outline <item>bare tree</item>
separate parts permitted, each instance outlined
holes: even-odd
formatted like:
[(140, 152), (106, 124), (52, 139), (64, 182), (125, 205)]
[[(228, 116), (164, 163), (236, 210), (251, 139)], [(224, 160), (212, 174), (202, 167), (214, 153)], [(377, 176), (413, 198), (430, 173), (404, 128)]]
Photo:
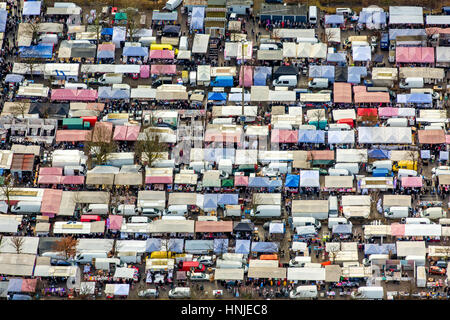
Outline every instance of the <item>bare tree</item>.
[(22, 252), (25, 241), (25, 238), (20, 236), (14, 236), (10, 238), (9, 239), (9, 240), (11, 244), (16, 251), (17, 254), (21, 254)]
[(98, 165), (102, 165), (106, 163), (108, 159), (108, 154), (116, 151), (116, 145), (111, 139), (111, 132), (108, 127), (104, 126), (96, 126), (93, 131), (93, 133), (91, 141), (86, 141), (85, 146), (85, 153), (88, 157), (88, 167), (92, 167), (93, 162)]
[(340, 249), (334, 246), (330, 246), (330, 248), (328, 250), (329, 255), (331, 263), (332, 264), (334, 264), (338, 253), (340, 250)]
[(13, 191), (16, 185), (15, 182), (14, 178), (10, 175), (9, 175), (4, 178), (3, 183), (0, 187), (0, 193), (2, 197), (6, 199), (7, 209), (7, 213), (11, 213), (11, 203), (10, 199), (13, 193)]
[(160, 160), (163, 156), (163, 152), (167, 151), (167, 147), (165, 143), (160, 142), (160, 138), (158, 134), (151, 131), (151, 128), (147, 128), (149, 129), (144, 130), (144, 136), (143, 140), (139, 140), (136, 142), (135, 149), (136, 155), (141, 162), (145, 165), (152, 167), (155, 161)]
[(34, 71), (41, 63), (42, 62), (40, 58), (32, 57), (28, 57), (26, 58), (22, 58), (21, 61), (25, 66), (26, 67), (26, 71), (30, 73), (31, 79), (33, 79), (33, 75)]
[(333, 41), (337, 36), (337, 31), (332, 28), (327, 28), (323, 34), (323, 42), (327, 44), (327, 45), (331, 42), (335, 42)]
[(28, 100), (18, 100), (20, 101), (15, 101), (11, 108), (11, 113), (16, 117), (18, 117), (20, 115), (23, 117), (21, 118), (25, 118), (25, 114), (28, 113), (28, 112), (30, 108), (30, 101)]
[(126, 30), (126, 37), (127, 35), (132, 42), (135, 35), (140, 28), (140, 17), (139, 10), (136, 8), (128, 8), (124, 11), (127, 15)]
[(36, 44), (38, 40), (39, 36), (40, 28), (40, 23), (36, 20), (32, 20), (29, 22), (24, 24), (24, 28), (23, 31), (32, 37), (32, 44)]
[(76, 239), (71, 236), (67, 236), (61, 238), (55, 242), (54, 246), (54, 250), (58, 252), (62, 252), (66, 260), (71, 259), (69, 258), (74, 258), (76, 254), (76, 248), (78, 244), (78, 239)]
[(90, 288), (86, 285), (81, 285), (79, 290), (78, 297), (81, 300), (88, 300), (91, 295)]

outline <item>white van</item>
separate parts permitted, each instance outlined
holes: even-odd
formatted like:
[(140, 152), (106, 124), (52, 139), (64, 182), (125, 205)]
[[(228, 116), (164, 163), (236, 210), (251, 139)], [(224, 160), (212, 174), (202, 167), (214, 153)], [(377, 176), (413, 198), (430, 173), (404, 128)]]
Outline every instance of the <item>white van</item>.
[(314, 285), (306, 285), (304, 286), (299, 286), (295, 288), (296, 289), (290, 291), (289, 296), (292, 299), (317, 299), (318, 295), (317, 287)]
[(336, 169), (330, 168), (328, 172), (329, 176), (348, 176), (353, 175), (346, 169)]
[(409, 77), (411, 78), (406, 78), (401, 81), (400, 80), (399, 87), (403, 89), (412, 88), (423, 88), (424, 86), (424, 79), (419, 77)]
[(417, 175), (417, 171), (413, 170), (405, 169), (399, 169), (398, 172), (398, 178), (407, 177), (416, 177)]
[(227, 205), (225, 206), (224, 215), (226, 217), (238, 217), (242, 215), (241, 206), (239, 205)]
[(188, 206), (186, 205), (170, 205), (167, 210), (165, 210), (163, 214), (165, 215), (182, 216), (187, 215), (188, 211)]
[(98, 258), (107, 258), (107, 252), (103, 251), (99, 251), (97, 252), (86, 252), (80, 253), (76, 255), (75, 260), (77, 263), (82, 264), (92, 263), (92, 260)]
[(409, 215), (409, 207), (393, 206), (386, 210), (385, 209), (384, 216), (387, 218), (396, 219), (407, 218)]
[(65, 89), (87, 89), (87, 84), (83, 83), (74, 83), (66, 82), (64, 86)]
[(49, 258), (54, 259), (65, 260), (66, 258), (63, 252), (59, 252), (49, 251), (41, 254), (42, 257), (51, 257)]
[(102, 84), (119, 84), (123, 82), (123, 75), (121, 74), (109, 73), (105, 73), (100, 77), (98, 78), (98, 82)]
[(448, 218), (443, 218), (439, 219), (439, 224), (441, 224), (443, 226), (450, 226), (450, 219)]
[(171, 11), (175, 10), (182, 2), (182, 0), (168, 0), (166, 4), (163, 9), (165, 9)]
[(191, 296), (191, 291), (190, 287), (175, 287), (175, 288), (170, 290), (168, 293), (168, 297), (171, 298), (190, 298)]
[(308, 87), (313, 88), (328, 88), (329, 84), (329, 80), (326, 78), (312, 78), (314, 79), (308, 82)]
[(122, 204), (114, 208), (113, 209), (113, 214), (120, 215), (135, 215), (139, 214), (139, 212), (138, 208), (135, 207), (135, 205), (128, 205)]
[(241, 261), (225, 260), (221, 259), (217, 259), (216, 262), (216, 268), (223, 269), (242, 269), (243, 267), (243, 262)]
[(257, 218), (263, 218), (280, 217), (281, 215), (281, 206), (279, 205), (260, 205), (256, 207), (256, 212), (252, 209), (250, 213), (251, 216)]
[(359, 172), (359, 164), (357, 163), (336, 163), (334, 167), (334, 169), (347, 169), (348, 171), (354, 175), (357, 175)]
[(133, 216), (129, 218), (129, 223), (148, 223), (149, 221), (149, 217), (143, 216)]
[(328, 202), (329, 206), (329, 218), (336, 218), (338, 217), (339, 209), (338, 204), (338, 200), (337, 196), (329, 196)]
[(430, 219), (426, 218), (407, 218), (404, 220), (406, 224), (431, 224), (431, 223)]
[(384, 295), (384, 291), (383, 287), (372, 286), (368, 287), (366, 286), (364, 287), (359, 287), (358, 290), (351, 293), (351, 297), (354, 299), (360, 299), (375, 300), (379, 300), (383, 299)]
[(351, 130), (351, 129), (350, 125), (343, 123), (330, 123), (328, 126), (328, 131), (344, 131)]
[(138, 41), (138, 42), (142, 44), (142, 46), (146, 47), (150, 47), (152, 43), (156, 43), (157, 42), (157, 38), (155, 37), (140, 37)]
[(162, 213), (162, 211), (158, 209), (153, 207), (143, 206), (144, 207), (139, 207), (138, 210), (142, 215), (152, 218), (157, 217), (161, 217)]
[(301, 37), (297, 37), (296, 40), (297, 43), (310, 43), (312, 44), (317, 43), (319, 42), (318, 38), (314, 37), (309, 38)]
[(41, 206), (41, 202), (35, 201), (19, 201), (18, 203), (11, 206), (11, 212), (14, 213), (28, 213), (26, 214), (35, 213), (39, 213), (40, 211)]
[(108, 215), (109, 213), (109, 208), (108, 204), (89, 204), (88, 208), (86, 209), (85, 207), (83, 210), (83, 214), (96, 215)]
[(353, 13), (352, 9), (348, 8), (336, 8), (336, 14), (348, 15), (352, 15)]
[(435, 219), (444, 218), (445, 216), (445, 214), (442, 208), (440, 207), (433, 207), (425, 209), (421, 214), (421, 217), (424, 218)]
[(314, 226), (318, 231), (321, 227), (321, 223), (313, 217), (293, 217), (292, 220), (292, 228), (294, 228), (304, 226)]
[(194, 87), (196, 86), (197, 76), (197, 72), (195, 71), (190, 71), (189, 76), (189, 82), (190, 86), (194, 86)]
[(264, 43), (260, 45), (259, 50), (279, 50), (279, 48), (277, 44), (273, 43)]
[(297, 76), (295, 75), (281, 75), (283, 76), (279, 76), (278, 79), (273, 80), (273, 86), (295, 87), (297, 86)]
[(371, 172), (375, 169), (387, 169), (390, 171), (392, 171), (392, 161), (390, 160), (377, 160), (367, 166), (367, 172)]
[(306, 263), (311, 263), (311, 256), (296, 256), (296, 257), (290, 260), (289, 263), (289, 267), (304, 267)]
[(222, 254), (222, 258), (223, 260), (232, 261), (238, 261), (243, 263), (244, 264), (248, 263), (246, 258), (244, 258), (244, 254), (238, 253), (224, 253)]
[(182, 36), (180, 37), (179, 46), (179, 50), (188, 50), (188, 40), (187, 36)]
[(316, 24), (317, 22), (317, 17), (318, 13), (317, 6), (311, 6), (310, 5), (309, 10), (308, 20), (310, 24)]
[(352, 224), (351, 222), (346, 219), (348, 218), (343, 217), (340, 217), (336, 218), (328, 218), (328, 229), (330, 229), (330, 230), (336, 225), (343, 225)]
[(406, 118), (389, 118), (386, 123), (386, 127), (408, 127), (408, 119)]

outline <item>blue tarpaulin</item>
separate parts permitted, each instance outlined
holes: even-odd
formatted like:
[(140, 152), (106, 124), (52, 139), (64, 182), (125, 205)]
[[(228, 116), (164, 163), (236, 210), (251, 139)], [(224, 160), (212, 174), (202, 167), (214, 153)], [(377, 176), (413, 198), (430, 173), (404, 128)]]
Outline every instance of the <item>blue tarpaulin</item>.
[(249, 182), (248, 187), (252, 187), (256, 188), (261, 187), (268, 187), (269, 185), (269, 178), (265, 177), (249, 177)]
[(7, 11), (5, 10), (0, 10), (0, 32), (5, 32), (7, 20)]
[(300, 129), (302, 130), (298, 130), (298, 142), (301, 143), (325, 143), (325, 131), (321, 130), (306, 130)]
[(387, 244), (380, 244), (382, 245), (376, 244), (365, 244), (364, 247), (364, 253), (365, 255), (376, 254), (389, 254), (390, 250), (392, 254), (396, 254), (396, 244), (394, 243), (389, 243)]
[(190, 29), (193, 30), (203, 30), (205, 13), (205, 7), (194, 6), (192, 9), (191, 22)]
[(297, 188), (299, 185), (300, 178), (299, 175), (289, 174), (286, 177), (285, 183), (285, 187), (290, 187)]
[(361, 77), (363, 77), (367, 76), (367, 69), (364, 67), (348, 67), (348, 78), (347, 82), (350, 83), (355, 83), (359, 84), (361, 80)]
[(312, 78), (325, 78), (329, 79), (330, 82), (334, 82), (335, 76), (335, 68), (334, 66), (326, 65), (311, 65), (309, 68), (309, 77)]
[(123, 48), (123, 56), (142, 57), (148, 56), (148, 50), (150, 50), (146, 47), (142, 47), (128, 46)]
[(414, 93), (410, 94), (406, 94), (406, 102), (409, 103), (432, 103), (432, 98), (431, 94), (421, 93)]
[(19, 47), (19, 53), (21, 58), (34, 58), (51, 59), (53, 54), (53, 44), (42, 44), (35, 46), (23, 47)]
[(110, 51), (106, 50), (100, 50), (102, 51), (97, 51), (97, 58), (101, 59), (110, 58), (115, 58), (115, 52), (114, 50)]
[(330, 62), (341, 62), (346, 63), (346, 57), (345, 53), (339, 52), (337, 53), (328, 53), (327, 56), (327, 61)]
[(24, 3), (23, 1), (23, 6), (22, 15), (26, 16), (27, 15), (40, 15), (41, 11), (41, 1), (25, 1)]
[(129, 99), (130, 97), (130, 91), (126, 90), (118, 89), (113, 89), (110, 87), (99, 87), (98, 90), (98, 98), (101, 99), (112, 99), (116, 100), (121, 99)]
[(362, 24), (366, 24), (370, 25), (379, 24), (381, 25), (386, 24), (387, 19), (386, 18), (386, 12), (372, 11), (361, 11), (359, 15), (359, 18), (358, 23)]
[(270, 76), (272, 72), (272, 68), (270, 67), (261, 67), (259, 66), (254, 68), (254, 85), (257, 86), (265, 86), (266, 84), (267, 78), (269, 74)]
[(277, 243), (273, 242), (252, 242), (251, 246), (251, 250), (252, 252), (267, 253), (277, 253), (279, 250), (279, 246)]
[(273, 179), (268, 181), (269, 187), (270, 188), (277, 188), (282, 187), (282, 180), (280, 179)]
[(217, 208), (218, 204), (218, 195), (216, 194), (204, 194), (204, 198), (203, 205), (204, 209), (213, 209)]
[(168, 250), (177, 253), (183, 253), (184, 249), (184, 239), (180, 239), (170, 238), (168, 244)]
[(251, 241), (249, 240), (243, 240), (237, 239), (236, 242), (235, 249), (235, 253), (248, 254), (250, 253), (250, 247)]
[(101, 35), (108, 35), (112, 36), (113, 34), (113, 28), (103, 28), (101, 31)]
[(325, 24), (342, 24), (344, 23), (344, 19), (343, 15), (339, 15), (338, 14), (334, 15), (325, 15)]
[(369, 158), (380, 159), (390, 159), (390, 152), (389, 150), (377, 149), (371, 149), (369, 150), (368, 151), (368, 156)]
[(218, 253), (219, 254), (228, 252), (228, 247), (229, 241), (228, 239), (224, 239), (220, 238), (218, 239), (214, 239), (214, 253)]
[(146, 252), (151, 252), (149, 253), (156, 251), (160, 251), (161, 249), (161, 239), (157, 238), (150, 238), (146, 240)]
[(335, 234), (351, 234), (352, 232), (352, 225), (350, 224), (341, 224), (339, 225), (334, 225), (332, 229), (332, 233)]
[(5, 82), (16, 83), (22, 82), (24, 80), (24, 76), (22, 75), (12, 74), (8, 74), (7, 76), (6, 74)]
[(208, 100), (219, 101), (226, 101), (227, 99), (227, 94), (222, 92), (209, 92), (208, 95)]
[(217, 201), (218, 205), (234, 205), (238, 204), (239, 198), (239, 194), (218, 194), (218, 199)]

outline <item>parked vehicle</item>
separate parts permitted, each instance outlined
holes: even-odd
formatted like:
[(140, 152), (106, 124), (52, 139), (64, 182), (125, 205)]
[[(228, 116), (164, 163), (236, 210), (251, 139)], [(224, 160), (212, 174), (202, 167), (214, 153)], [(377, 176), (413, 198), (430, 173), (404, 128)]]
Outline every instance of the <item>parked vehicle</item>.
[(317, 299), (318, 295), (317, 286), (313, 285), (306, 285), (304, 286), (299, 286), (295, 288), (296, 289), (290, 291), (289, 296), (292, 299)]
[(190, 298), (191, 296), (191, 289), (188, 287), (175, 287), (175, 288), (170, 290), (168, 293), (168, 297), (173, 299), (176, 298)]
[(428, 272), (430, 273), (428, 274), (441, 275), (446, 275), (446, 269), (444, 268), (442, 268), (438, 266), (430, 266)]
[(153, 298), (158, 298), (159, 296), (159, 292), (155, 289), (153, 289), (149, 288), (151, 289), (142, 290), (138, 292), (138, 296), (140, 297)]

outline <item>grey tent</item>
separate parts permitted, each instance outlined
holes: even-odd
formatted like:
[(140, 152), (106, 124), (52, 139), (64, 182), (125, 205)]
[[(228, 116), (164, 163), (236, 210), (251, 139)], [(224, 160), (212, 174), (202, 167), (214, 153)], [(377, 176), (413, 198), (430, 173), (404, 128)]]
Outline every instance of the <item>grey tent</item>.
[(343, 224), (339, 225), (334, 225), (332, 231), (333, 234), (351, 234), (352, 232), (352, 225), (350, 224)]
[(214, 253), (224, 253), (228, 252), (229, 239), (224, 239), (218, 238), (220, 239), (214, 239)]
[(365, 255), (376, 254), (389, 254), (390, 250), (392, 254), (396, 254), (397, 253), (396, 248), (396, 244), (394, 243), (388, 243), (386, 244), (380, 244), (382, 245), (376, 244), (365, 244), (364, 247), (364, 253)]
[(170, 250), (170, 251), (178, 253), (182, 253), (184, 248), (184, 239), (176, 239), (172, 238), (169, 240), (168, 247)]
[(186, 240), (185, 243), (185, 252), (196, 254), (206, 254), (213, 250), (214, 248), (214, 241), (212, 240)]
[(234, 232), (253, 232), (254, 225), (252, 223), (242, 222), (237, 222), (233, 229)]
[(279, 244), (272, 242), (252, 242), (252, 246), (251, 250), (252, 252), (265, 253), (277, 253), (279, 250)]
[(156, 251), (160, 251), (161, 249), (161, 239), (155, 238), (150, 238), (146, 240), (146, 252), (151, 252), (149, 253)]

